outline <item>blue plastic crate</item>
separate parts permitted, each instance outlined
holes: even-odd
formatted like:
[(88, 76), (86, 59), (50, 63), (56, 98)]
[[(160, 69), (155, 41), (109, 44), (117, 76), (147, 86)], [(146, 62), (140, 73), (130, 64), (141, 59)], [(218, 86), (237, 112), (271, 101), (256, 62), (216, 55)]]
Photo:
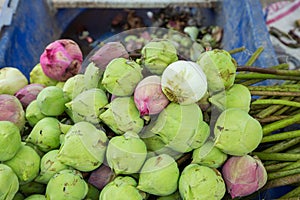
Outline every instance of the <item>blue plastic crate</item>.
[[(28, 0), (19, 2), (17, 9), (13, 17), (11, 25), (3, 28), (0, 37), (0, 67), (12, 66), (18, 68), (28, 77), (31, 70), (39, 61), (39, 57), (47, 44), (61, 37), (62, 33), (66, 30), (68, 26), (75, 18), (80, 16), (86, 9), (59, 9), (56, 13), (51, 12), (46, 0)], [(256, 66), (266, 67), (278, 64), (274, 50), (270, 41), (268, 32), (266, 28), (261, 5), (259, 0), (223, 0), (220, 7), (216, 9), (207, 9), (206, 18), (211, 24), (219, 25), (224, 28), (224, 32), (222, 45), (224, 49), (228, 50), (243, 46), (245, 46), (247, 51), (235, 54), (234, 57), (240, 65), (244, 64), (251, 54), (260, 46), (264, 46), (264, 51), (256, 62)], [(98, 20), (100, 24), (105, 24), (105, 19), (110, 10), (105, 10), (102, 20)], [(105, 25), (102, 30), (105, 32)]]

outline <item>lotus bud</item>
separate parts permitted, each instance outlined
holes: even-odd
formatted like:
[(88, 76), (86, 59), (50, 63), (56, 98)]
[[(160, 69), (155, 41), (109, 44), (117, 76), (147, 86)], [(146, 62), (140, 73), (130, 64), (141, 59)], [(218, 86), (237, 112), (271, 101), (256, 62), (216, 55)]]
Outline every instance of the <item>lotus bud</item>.
[(65, 110), (65, 103), (67, 103), (68, 99), (64, 93), (62, 89), (56, 86), (51, 86), (44, 88), (38, 95), (36, 99), (39, 107), (42, 113), (47, 116), (58, 116), (62, 114)]
[(100, 167), (93, 171), (91, 173), (89, 177), (88, 182), (89, 183), (97, 188), (97, 189), (102, 190), (106, 184), (107, 185), (115, 176), (115, 175), (111, 168), (109, 166), (102, 164)]
[(84, 84), (83, 84), (86, 90), (93, 88), (104, 88), (101, 84), (103, 73), (105, 71), (101, 71), (101, 69), (96, 66), (92, 61), (87, 67), (84, 73)]
[(192, 156), (192, 163), (194, 163), (206, 166), (213, 168), (218, 168), (222, 166), (225, 161), (226, 161), (228, 156), (219, 149), (218, 148), (214, 146), (214, 142), (210, 140), (207, 140), (200, 148), (194, 149)]
[(64, 200), (69, 199), (84, 199), (87, 194), (88, 190), (88, 186), (84, 179), (83, 180), (82, 174), (78, 171), (69, 169), (65, 169), (55, 174), (49, 181), (46, 188), (46, 199)]
[(132, 95), (136, 86), (143, 77), (142, 72), (141, 74), (142, 69), (139, 64), (138, 64), (134, 61), (123, 58), (115, 58), (108, 64), (105, 71), (104, 72), (102, 82), (101, 82), (105, 89), (112, 94), (118, 96), (128, 96)]
[(183, 105), (194, 103), (200, 100), (205, 94), (207, 90), (207, 85), (206, 76), (200, 67), (195, 62), (189, 61), (180, 60), (170, 64), (165, 70), (162, 75), (161, 82), (162, 90), (169, 100)]
[(25, 198), (24, 200), (47, 200), (45, 196), (46, 195), (38, 194), (35, 194), (31, 195)]
[(192, 62), (193, 60), (195, 63), (201, 54), (202, 53), (206, 50), (204, 48), (200, 43), (196, 42), (193, 42), (192, 46), (191, 44), (190, 53), (190, 58)]
[(36, 123), (45, 117), (47, 116), (43, 114), (40, 109), (38, 105), (38, 104), (37, 100), (33, 100), (27, 107), (26, 109), (25, 116), (25, 117), (27, 121), (31, 127), (34, 127)]
[(175, 192), (175, 193), (165, 196), (158, 197), (157, 200), (182, 200), (180, 195), (178, 191)]
[(178, 188), (182, 199), (190, 200), (201, 199), (205, 200), (208, 199), (217, 200), (221, 200), (225, 194), (226, 190), (224, 181), (220, 172), (216, 169), (205, 166), (203, 166), (196, 164), (188, 164), (183, 170), (179, 179), (179, 184)]
[(106, 106), (105, 105), (105, 110), (100, 116), (101, 121), (105, 124), (117, 134), (123, 134), (128, 131), (132, 131), (138, 133), (142, 130), (144, 123), (143, 119), (141, 118), (138, 110), (135, 105), (133, 98), (134, 97), (117, 97), (110, 103)]
[(17, 126), (13, 123), (9, 121), (0, 121), (0, 147), (1, 145), (0, 152), (0, 161), (4, 161), (12, 159), (16, 154), (20, 148), (21, 146), (21, 138), (20, 131)]
[(262, 138), (263, 134), (262, 128), (259, 122), (251, 116), (245, 111), (238, 108), (229, 108), (222, 112), (218, 118), (215, 124), (214, 130), (215, 140), (215, 146), (221, 150), (225, 153), (231, 155), (240, 156), (245, 155), (253, 151), (259, 145)]
[(19, 90), (28, 84), (28, 81), (24, 74), (18, 69), (17, 68), (9, 67), (5, 67), (0, 69), (0, 94), (6, 94), (13, 95)]
[(66, 134), (59, 150), (57, 158), (60, 162), (66, 165), (73, 167), (73, 168), (84, 172), (91, 171), (99, 167), (102, 163), (104, 159), (105, 154), (108, 141), (106, 134), (102, 131), (98, 129), (90, 123), (82, 121), (84, 122), (79, 122), (73, 125)]
[(100, 191), (100, 190), (93, 186), (94, 185), (88, 184), (88, 192), (85, 198), (85, 200), (90, 200), (99, 199)]
[(67, 98), (71, 100), (75, 98), (78, 95), (85, 90), (85, 79), (83, 74), (78, 74), (74, 76), (69, 78), (65, 83), (62, 89), (63, 89), (63, 91), (67, 97)]
[(33, 144), (37, 146), (41, 151), (46, 152), (50, 151), (50, 150), (58, 148), (60, 145), (60, 134), (62, 133), (60, 128), (60, 124), (59, 120), (53, 117), (46, 117), (37, 122), (37, 123), (33, 128), (28, 136), (25, 141)]
[(198, 39), (199, 29), (195, 26), (188, 26), (186, 27), (185, 27), (183, 31), (184, 31), (184, 33), (188, 34), (190, 38), (194, 41), (196, 41), (197, 37)]
[(227, 188), (228, 194), (229, 192), (232, 198), (247, 196), (251, 194), (263, 187), (267, 181), (267, 173), (261, 161), (256, 156), (252, 157), (249, 155), (242, 156), (234, 156), (228, 159), (222, 168), (222, 174), (224, 178)]
[(25, 198), (25, 197), (22, 193), (18, 191), (13, 198), (13, 200), (24, 200)]
[(40, 63), (44, 72), (46, 76), (58, 81), (65, 81), (69, 78), (79, 73), (81, 69), (81, 65), (83, 60), (83, 56), (80, 48), (77, 43), (72, 40), (68, 39), (61, 39), (53, 42), (48, 45), (43, 52), (40, 57)]
[(201, 54), (198, 59), (197, 62), (207, 76), (208, 87), (210, 92), (213, 93), (222, 90), (230, 88), (234, 83), (235, 78), (236, 74), (236, 63), (229, 53), (227, 51), (223, 50), (215, 49), (216, 50), (207, 51)]
[(75, 123), (82, 121), (86, 121), (91, 123), (95, 125), (99, 124), (100, 121), (99, 116), (102, 111), (103, 107), (108, 104), (108, 100), (106, 95), (104, 91), (100, 89), (96, 88), (95, 88), (84, 91), (78, 95), (71, 101), (65, 104), (69, 111), (69, 115), (74, 122)]
[(4, 164), (0, 164), (0, 179), (2, 184), (0, 186), (0, 199), (7, 200), (12, 200), (17, 192), (19, 188), (19, 183), (17, 175), (14, 172), (10, 167)]
[(119, 42), (109, 42), (105, 44), (101, 47), (101, 48), (97, 50), (89, 60), (94, 63), (96, 63), (94, 64), (102, 70), (100, 71), (105, 71), (106, 68), (109, 62), (110, 63), (113, 59), (118, 58), (123, 58), (128, 59), (129, 57), (129, 55), (127, 51), (123, 45)]
[(146, 67), (152, 74), (161, 75), (167, 66), (172, 63), (178, 60), (177, 53), (177, 51), (173, 43), (167, 40), (160, 40), (156, 39), (151, 41), (144, 46), (141, 51), (142, 61), (142, 65)]
[(109, 200), (113, 199), (126, 200), (130, 199), (131, 200), (141, 200), (145, 199), (143, 193), (139, 191), (136, 187), (137, 184), (134, 178), (127, 176), (123, 176), (125, 177), (119, 176), (121, 177), (117, 177), (111, 182), (104, 187), (100, 193), (99, 200)]
[(106, 158), (109, 166), (113, 169), (116, 174), (132, 174), (138, 172), (142, 166), (146, 158), (147, 154), (147, 149), (145, 144), (139, 137), (136, 133), (130, 131), (120, 136), (116, 136), (109, 140), (106, 154)]
[(224, 91), (222, 91), (210, 97), (209, 100), (212, 104), (222, 111), (229, 108), (239, 108), (247, 112), (249, 112), (250, 108), (251, 98), (251, 94), (248, 88), (245, 86), (241, 84), (234, 84), (233, 86), (228, 89)]
[(43, 184), (33, 181), (23, 184), (21, 184), (19, 188), (19, 192), (20, 192), (26, 196), (29, 196), (35, 194), (44, 194), (46, 189), (46, 185), (44, 184)]
[(203, 117), (202, 112), (197, 104), (181, 105), (174, 103), (170, 103), (159, 115), (157, 119), (149, 127), (145, 129), (145, 133), (140, 137), (144, 138), (147, 137), (151, 137), (154, 135), (158, 135), (167, 148), (168, 147), (178, 152), (184, 153), (200, 147), (206, 140), (210, 134), (210, 130), (208, 124), (203, 121)]
[(67, 165), (63, 164), (59, 161), (57, 159), (58, 151), (60, 150), (56, 149), (48, 152), (41, 158), (40, 168), (40, 172), (38, 176), (36, 177), (35, 181), (40, 183), (47, 184), (52, 177), (57, 173), (62, 170), (70, 168)]
[(13, 122), (21, 131), (24, 127), (25, 123), (25, 113), (22, 106), (21, 101), (20, 103), (19, 99), (12, 95), (4, 94), (0, 94), (0, 121), (9, 121)]
[(166, 154), (163, 154), (147, 159), (144, 164), (140, 172), (139, 180), (137, 188), (141, 190), (150, 194), (161, 196), (165, 196), (174, 193), (177, 189), (178, 180), (179, 176), (179, 169), (174, 159), (170, 156)]
[(19, 149), (19, 150), (13, 158), (9, 160), (3, 162), (3, 164), (5, 164), (9, 166), (15, 172), (18, 177), (20, 184), (28, 183), (29, 182), (33, 180), (37, 176), (39, 172), (40, 162), (40, 157), (35, 150), (31, 147), (23, 144)]
[(27, 85), (26, 86), (22, 88), (13, 95), (15, 96), (19, 99), (24, 109), (26, 109), (29, 104), (34, 100), (35, 100), (40, 91), (45, 88), (45, 86), (40, 84), (33, 84), (35, 83)]
[(161, 79), (160, 77), (156, 75), (152, 75), (145, 78), (139, 82), (135, 90), (134, 95), (134, 101), (136, 106), (140, 112), (141, 117), (142, 116), (147, 115), (152, 115), (160, 113), (164, 108), (168, 105), (169, 101), (168, 99), (162, 91), (161, 86)]
[(48, 86), (55, 86), (58, 82), (58, 81), (51, 78), (45, 75), (45, 73), (43, 71), (42, 67), (40, 63), (38, 63), (38, 64), (34, 66), (30, 73), (30, 83), (34, 83), (41, 84), (47, 87)]

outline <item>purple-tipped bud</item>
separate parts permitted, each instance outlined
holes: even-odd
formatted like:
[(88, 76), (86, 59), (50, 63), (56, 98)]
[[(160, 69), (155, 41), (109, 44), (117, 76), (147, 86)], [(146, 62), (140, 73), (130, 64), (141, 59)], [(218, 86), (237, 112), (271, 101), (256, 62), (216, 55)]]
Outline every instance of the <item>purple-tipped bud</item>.
[(0, 121), (9, 121), (13, 122), (21, 131), (24, 127), (25, 123), (25, 113), (21, 104), (18, 98), (12, 95), (5, 94), (1, 94), (0, 97)]
[(45, 88), (45, 86), (41, 84), (33, 84), (35, 83), (27, 85), (19, 90), (14, 96), (16, 96), (20, 101), (24, 109), (26, 109), (29, 104), (34, 100), (35, 100), (40, 91), (44, 88)]
[(42, 67), (44, 73), (49, 77), (55, 80), (60, 81), (65, 81), (69, 78), (79, 73), (83, 59), (82, 53), (77, 43), (72, 40), (68, 39), (61, 39), (53, 42), (48, 45), (43, 52), (40, 57), (40, 63)]
[(169, 101), (168, 99), (162, 91), (161, 86), (161, 79), (160, 77), (156, 75), (152, 75), (143, 79), (143, 80), (139, 82), (135, 90), (134, 95), (134, 100), (137, 107), (140, 112), (140, 116), (157, 114), (159, 113), (168, 105)]
[(110, 42), (108, 43), (107, 43), (94, 53), (94, 54), (90, 59), (90, 61), (95, 63), (97, 67), (104, 71), (109, 62), (111, 61), (115, 58), (129, 58), (129, 55), (127, 51), (123, 45), (119, 42)]
[(226, 184), (228, 192), (229, 192), (232, 198), (246, 196), (251, 194), (263, 187), (267, 181), (267, 173), (261, 161), (256, 156), (252, 157), (248, 155), (243, 156), (234, 156), (228, 159), (224, 165), (222, 169), (222, 174)]

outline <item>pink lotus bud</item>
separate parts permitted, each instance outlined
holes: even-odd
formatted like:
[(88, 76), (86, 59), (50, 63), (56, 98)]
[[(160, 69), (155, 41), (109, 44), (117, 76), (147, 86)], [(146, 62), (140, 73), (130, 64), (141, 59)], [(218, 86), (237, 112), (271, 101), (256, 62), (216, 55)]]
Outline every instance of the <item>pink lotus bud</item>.
[(103, 45), (100, 49), (96, 51), (90, 59), (90, 61), (95, 63), (97, 67), (104, 71), (109, 62), (115, 58), (129, 58), (129, 55), (127, 51), (123, 45), (119, 42), (110, 42)]
[(83, 59), (82, 53), (77, 43), (72, 40), (68, 39), (61, 39), (53, 42), (48, 45), (40, 57), (40, 63), (42, 67), (44, 73), (49, 77), (55, 80), (60, 81), (65, 81), (69, 78), (79, 73)]
[(0, 121), (10, 121), (13, 123), (21, 130), (24, 128), (25, 122), (25, 113), (21, 104), (18, 98), (12, 95), (5, 94), (1, 94), (0, 97)]
[(45, 88), (45, 86), (41, 84), (37, 84), (33, 83), (28, 85), (27, 85), (19, 90), (14, 96), (16, 96), (20, 101), (24, 109), (26, 109), (29, 104), (34, 100), (35, 100), (40, 91), (44, 88)]
[(226, 184), (227, 190), (230, 194), (232, 198), (246, 196), (251, 194), (263, 187), (267, 181), (267, 173), (261, 161), (256, 156), (252, 157), (248, 155), (243, 156), (234, 156), (228, 159), (224, 165), (222, 169), (222, 174)]
[(134, 95), (134, 99), (136, 106), (140, 112), (140, 116), (157, 114), (159, 113), (168, 105), (169, 101), (162, 91), (161, 86), (161, 80), (160, 76), (154, 75), (145, 78), (139, 82), (135, 90)]

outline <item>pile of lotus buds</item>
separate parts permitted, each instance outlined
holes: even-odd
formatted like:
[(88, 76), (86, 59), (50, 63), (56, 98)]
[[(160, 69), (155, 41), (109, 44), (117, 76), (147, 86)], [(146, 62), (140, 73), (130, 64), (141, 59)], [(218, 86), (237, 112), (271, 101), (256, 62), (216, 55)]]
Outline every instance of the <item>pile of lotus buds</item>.
[(88, 58), (88, 65), (83, 68), (83, 57), (79, 47), (74, 41), (67, 39), (60, 39), (49, 44), (41, 55), (38, 64), (32, 69), (29, 81), (17, 68), (7, 67), (1, 69), (0, 74), (0, 199), (37, 199), (66, 200), (70, 199), (129, 200), (156, 199), (160, 200), (175, 199), (192, 200), (234, 198), (250, 195), (262, 188), (267, 182), (267, 172), (259, 158), (250, 154), (259, 146), (263, 136), (262, 124), (249, 114), (251, 99), (251, 93), (245, 85), (235, 83), (237, 64), (228, 51), (217, 49), (204, 51), (194, 60), (180, 59), (176, 47), (169, 39), (154, 39), (142, 47), (139, 58), (133, 58), (121, 42), (109, 42), (104, 44)]

